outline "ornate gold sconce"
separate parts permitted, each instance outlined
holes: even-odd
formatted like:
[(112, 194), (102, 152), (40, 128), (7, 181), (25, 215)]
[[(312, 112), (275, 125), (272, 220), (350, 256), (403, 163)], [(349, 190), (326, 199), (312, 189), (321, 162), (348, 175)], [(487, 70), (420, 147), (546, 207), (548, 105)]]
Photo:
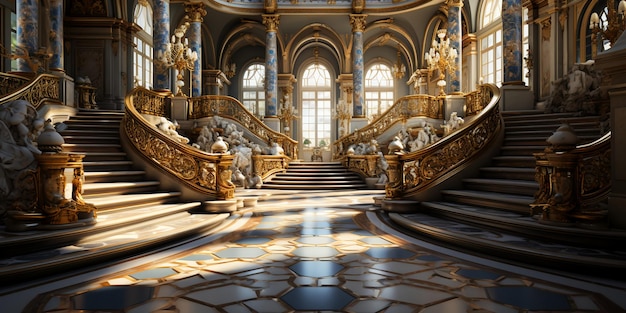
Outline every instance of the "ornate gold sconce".
[(282, 121), (284, 133), (289, 136), (291, 136), (291, 128), (292, 122), (298, 118), (297, 114), (298, 114), (297, 110), (291, 104), (289, 100), (290, 99), (293, 88), (289, 86), (284, 86), (286, 87), (282, 87), (282, 94), (283, 96), (281, 101), (282, 105), (279, 111), (278, 118)]
[(431, 71), (438, 70), (440, 75), (437, 84), (439, 88), (439, 95), (444, 95), (446, 94), (444, 89), (447, 84), (445, 79), (446, 70), (453, 75), (456, 68), (455, 60), (458, 54), (457, 50), (450, 46), (450, 38), (445, 39), (447, 30), (441, 28), (437, 33), (438, 40), (433, 40), (430, 51), (425, 54), (425, 58)]
[(621, 0), (617, 10), (615, 8), (614, 0), (608, 0), (606, 9), (608, 10), (606, 17), (606, 20), (601, 20), (599, 14), (594, 12), (591, 16), (589, 27), (592, 33), (592, 56), (595, 57), (597, 53), (597, 47), (598, 39), (605, 39), (609, 41), (612, 46), (622, 33), (626, 27), (626, 20), (625, 16), (626, 12), (626, 0)]
[(406, 67), (401, 61), (401, 53), (399, 49), (397, 51), (397, 58), (396, 62), (392, 67), (392, 72), (395, 78), (397, 79), (401, 79), (405, 75), (406, 71)]
[(192, 70), (195, 62), (198, 58), (197, 51), (192, 52), (189, 47), (187, 38), (183, 38), (189, 26), (189, 23), (185, 23), (177, 28), (174, 32), (171, 43), (168, 43), (166, 47), (165, 53), (159, 53), (158, 59), (165, 67), (174, 67), (177, 71), (177, 80), (176, 84), (177, 88), (176, 96), (185, 96), (181, 89), (184, 85), (184, 70)]
[(236, 64), (234, 63), (229, 63), (231, 64), (226, 64), (223, 71), (224, 71), (225, 75), (230, 79), (230, 78), (234, 77), (234, 76), (236, 72)]

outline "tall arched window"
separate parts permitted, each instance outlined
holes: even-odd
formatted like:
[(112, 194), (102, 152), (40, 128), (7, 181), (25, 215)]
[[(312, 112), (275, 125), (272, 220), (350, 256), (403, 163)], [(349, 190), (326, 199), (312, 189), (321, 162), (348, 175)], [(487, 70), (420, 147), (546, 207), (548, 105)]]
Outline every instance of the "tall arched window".
[(367, 70), (365, 77), (365, 95), (366, 115), (370, 121), (378, 117), (392, 105), (393, 105), (394, 95), (394, 80), (390, 67), (381, 63), (376, 63)]
[(265, 93), (264, 89), (265, 71), (265, 65), (258, 63), (256, 63), (249, 66), (243, 73), (242, 90), (242, 100), (245, 107), (256, 116), (260, 118), (265, 115)]
[(152, 8), (146, 0), (140, 0), (135, 7), (134, 12), (134, 23), (141, 27), (141, 30), (135, 34), (133, 41), (135, 46), (133, 53), (135, 84), (147, 88), (151, 88), (153, 85), (153, 41), (152, 37), (153, 33), (153, 13)]
[(301, 99), (302, 107), (301, 111), (302, 117), (302, 142), (309, 140), (313, 146), (324, 147), (329, 146), (331, 142), (331, 79), (330, 74), (326, 67), (316, 62), (308, 66), (303, 73), (301, 81)]
[(502, 0), (486, 0), (481, 7), (480, 24), (482, 27), (479, 33), (478, 38), (480, 53), (480, 76), (483, 83), (492, 83), (500, 85), (502, 83), (503, 73), (502, 28), (501, 18), (502, 4)]

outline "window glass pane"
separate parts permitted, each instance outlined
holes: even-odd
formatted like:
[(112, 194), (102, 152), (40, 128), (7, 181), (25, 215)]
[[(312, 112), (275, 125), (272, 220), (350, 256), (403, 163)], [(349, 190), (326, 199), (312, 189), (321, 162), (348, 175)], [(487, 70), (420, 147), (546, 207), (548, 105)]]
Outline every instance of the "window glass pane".
[(367, 89), (365, 92), (365, 111), (366, 115), (370, 121), (376, 118), (388, 108), (388, 101), (383, 101), (386, 99), (393, 99), (394, 93), (394, 79), (390, 68), (386, 64), (378, 63), (370, 67), (366, 73), (365, 78), (365, 86)]
[(307, 67), (303, 73), (301, 81), (302, 82), (301, 91), (302, 137), (302, 141), (306, 139), (310, 140), (312, 146), (324, 146), (328, 147), (331, 143), (331, 94), (332, 96), (330, 72), (321, 64), (315, 63)]
[(244, 98), (250, 100), (250, 103), (247, 107), (250, 111), (258, 117), (265, 116), (265, 94), (263, 90), (264, 86), (265, 72), (265, 65), (258, 63), (250, 65), (243, 73), (242, 78), (242, 94)]

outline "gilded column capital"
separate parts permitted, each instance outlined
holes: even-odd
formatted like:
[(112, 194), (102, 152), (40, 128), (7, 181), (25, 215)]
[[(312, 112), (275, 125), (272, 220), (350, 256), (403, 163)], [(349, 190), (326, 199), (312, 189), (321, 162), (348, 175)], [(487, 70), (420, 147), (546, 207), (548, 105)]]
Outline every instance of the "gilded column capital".
[(266, 31), (269, 32), (276, 32), (278, 28), (279, 23), (280, 15), (276, 14), (263, 14), (262, 17), (263, 19), (263, 23), (266, 27)]
[(186, 3), (185, 6), (185, 11), (191, 22), (201, 22), (203, 21), (203, 17), (207, 14), (207, 10), (205, 8), (203, 3)]
[(352, 27), (352, 31), (355, 32), (363, 32), (365, 28), (366, 23), (365, 18), (368, 16), (364, 14), (351, 14), (350, 17), (350, 23)]
[(463, 1), (461, 0), (447, 0), (446, 3), (447, 6), (450, 7), (463, 7)]

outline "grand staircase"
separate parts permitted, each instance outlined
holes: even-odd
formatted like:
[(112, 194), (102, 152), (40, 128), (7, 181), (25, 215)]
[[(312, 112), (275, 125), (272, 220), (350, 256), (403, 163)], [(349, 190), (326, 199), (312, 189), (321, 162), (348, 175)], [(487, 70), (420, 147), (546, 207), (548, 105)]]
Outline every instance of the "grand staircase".
[(263, 184), (263, 188), (270, 189), (293, 190), (328, 190), (351, 189), (366, 189), (367, 185), (359, 175), (350, 171), (339, 162), (305, 162), (295, 161), (290, 163), (286, 172), (277, 174), (268, 181)]
[(97, 207), (97, 220), (96, 224), (69, 228), (36, 229), (19, 233), (0, 231), (0, 279), (4, 282), (21, 281), (97, 264), (105, 261), (136, 254), (147, 249), (212, 231), (222, 225), (229, 218), (229, 214), (193, 214), (200, 202), (183, 202), (179, 200), (180, 193), (176, 191), (162, 191), (159, 182), (147, 179), (144, 171), (134, 169), (132, 164), (121, 147), (119, 129), (124, 112), (115, 111), (95, 111), (83, 110), (62, 124), (57, 126), (65, 141), (63, 152), (79, 153), (84, 154), (84, 171), (83, 199)]
[(539, 186), (535, 179), (535, 152), (541, 152), (546, 146), (546, 139), (563, 123), (568, 123), (575, 131), (582, 144), (599, 138), (603, 133), (600, 117), (577, 117), (571, 114), (544, 114), (538, 110), (517, 112), (504, 112), (505, 136), (500, 155), (493, 158), (490, 166), (482, 168), (478, 177), (465, 179), (462, 188), (442, 191), (440, 201), (422, 202), (415, 213), (389, 213), (391, 219), (417, 236), (440, 243), (444, 242), (456, 248), (501, 257), (511, 262), (518, 260), (528, 263), (565, 269), (593, 268), (608, 274), (612, 271), (626, 269), (626, 231), (617, 230), (578, 226), (566, 227), (542, 224), (530, 216), (530, 205)]

